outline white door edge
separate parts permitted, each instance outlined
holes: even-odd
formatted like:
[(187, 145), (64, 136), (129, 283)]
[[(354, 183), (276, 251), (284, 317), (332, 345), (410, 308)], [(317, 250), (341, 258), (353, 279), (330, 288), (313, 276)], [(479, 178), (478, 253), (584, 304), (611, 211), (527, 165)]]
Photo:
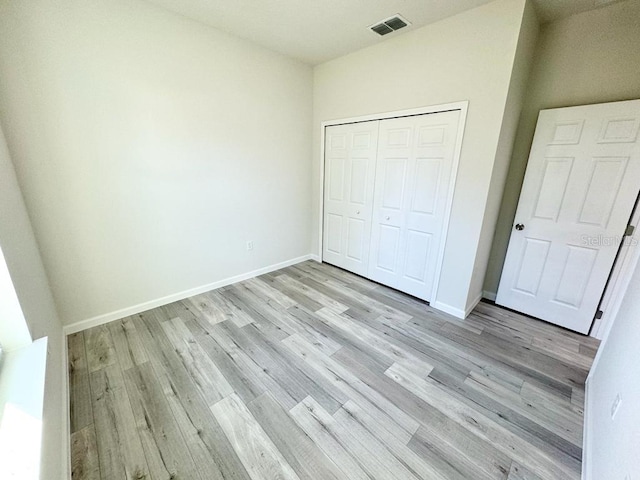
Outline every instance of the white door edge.
[(318, 258), (323, 262), (323, 238), (325, 163), (325, 129), (329, 126), (404, 117), (457, 110), (461, 110), (452, 165), (452, 169), (442, 229), (442, 240), (440, 244), (434, 277), (434, 282), (431, 296), (432, 302), (436, 302), (447, 238), (454, 193), (460, 158), (468, 109), (469, 100), (388, 112), (371, 114), (325, 121), (321, 123), (319, 175), (319, 191), (320, 199), (318, 223)]
[(618, 312), (632, 276), (640, 257), (640, 201), (637, 201), (635, 209), (629, 224), (635, 227), (633, 235), (625, 237), (618, 256), (614, 264), (609, 281), (603, 294), (600, 309), (603, 313), (601, 319), (595, 320), (589, 335), (602, 341), (607, 337), (610, 331), (614, 320)]

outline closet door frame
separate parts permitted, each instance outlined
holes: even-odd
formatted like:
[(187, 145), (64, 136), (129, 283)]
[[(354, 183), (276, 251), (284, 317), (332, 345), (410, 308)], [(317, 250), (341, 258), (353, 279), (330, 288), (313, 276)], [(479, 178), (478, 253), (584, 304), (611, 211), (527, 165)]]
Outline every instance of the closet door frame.
[(325, 158), (325, 129), (330, 126), (412, 116), (445, 112), (459, 109), (460, 115), (452, 167), (452, 172), (449, 184), (445, 213), (442, 226), (442, 235), (440, 244), (438, 248), (438, 254), (431, 297), (433, 303), (437, 300), (437, 294), (445, 248), (447, 241), (448, 230), (459, 163), (469, 102), (465, 101), (456, 102), (397, 111), (353, 117), (338, 119), (322, 122), (321, 126), (319, 186), (320, 198), (320, 205), (318, 219), (318, 249), (317, 258), (323, 261), (324, 215)]

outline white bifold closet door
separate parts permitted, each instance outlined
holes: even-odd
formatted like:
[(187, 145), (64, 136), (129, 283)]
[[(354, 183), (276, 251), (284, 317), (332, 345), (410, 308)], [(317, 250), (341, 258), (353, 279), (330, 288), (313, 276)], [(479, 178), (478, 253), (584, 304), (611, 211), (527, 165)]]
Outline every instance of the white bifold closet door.
[(373, 213), (371, 247), (368, 277), (374, 280), (430, 302), (442, 236), (443, 224), (450, 185), (460, 111), (452, 111), (385, 120), (380, 122)]
[(460, 110), (326, 127), (325, 135), (325, 179), (324, 204), (323, 260), (327, 262), (428, 301), (431, 297), (440, 250), (444, 223), (452, 175)]
[(327, 127), (325, 137), (325, 172), (324, 205), (323, 255), (324, 261), (366, 277), (368, 271), (376, 155), (377, 149), (378, 121), (365, 122)]

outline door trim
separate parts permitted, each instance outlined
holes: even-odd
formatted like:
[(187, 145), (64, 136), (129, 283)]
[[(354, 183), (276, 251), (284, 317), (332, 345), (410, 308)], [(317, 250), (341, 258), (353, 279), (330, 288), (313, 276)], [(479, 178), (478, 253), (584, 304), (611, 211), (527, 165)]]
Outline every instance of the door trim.
[(324, 193), (325, 153), (325, 129), (330, 126), (388, 119), (394, 118), (446, 112), (456, 110), (460, 110), (460, 115), (452, 165), (452, 171), (443, 222), (442, 237), (439, 248), (431, 297), (433, 303), (437, 301), (437, 295), (448, 232), (453, 199), (461, 152), (468, 109), (469, 101), (462, 101), (410, 109), (372, 114), (326, 121), (321, 123), (321, 127), (319, 187), (320, 196), (318, 225), (319, 225), (318, 257), (322, 262), (323, 246)]
[(603, 311), (602, 318), (593, 322), (589, 335), (602, 341), (607, 337), (617, 315), (631, 279), (640, 258), (640, 196), (634, 208), (629, 224), (636, 227), (632, 236), (624, 237), (618, 254), (611, 271), (610, 278), (604, 290), (599, 308)]

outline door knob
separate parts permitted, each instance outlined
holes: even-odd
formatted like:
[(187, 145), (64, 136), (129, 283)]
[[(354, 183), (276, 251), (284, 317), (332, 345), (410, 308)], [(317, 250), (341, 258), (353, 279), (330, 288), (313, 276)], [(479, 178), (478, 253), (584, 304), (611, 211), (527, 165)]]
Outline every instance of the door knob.
[(385, 218), (387, 221), (390, 220), (390, 216), (386, 216)]
[(355, 213), (358, 215), (360, 215), (360, 211), (359, 210)]
[(516, 224), (515, 227), (516, 230), (521, 231), (526, 227), (524, 226), (526, 225), (518, 223), (520, 224)]

